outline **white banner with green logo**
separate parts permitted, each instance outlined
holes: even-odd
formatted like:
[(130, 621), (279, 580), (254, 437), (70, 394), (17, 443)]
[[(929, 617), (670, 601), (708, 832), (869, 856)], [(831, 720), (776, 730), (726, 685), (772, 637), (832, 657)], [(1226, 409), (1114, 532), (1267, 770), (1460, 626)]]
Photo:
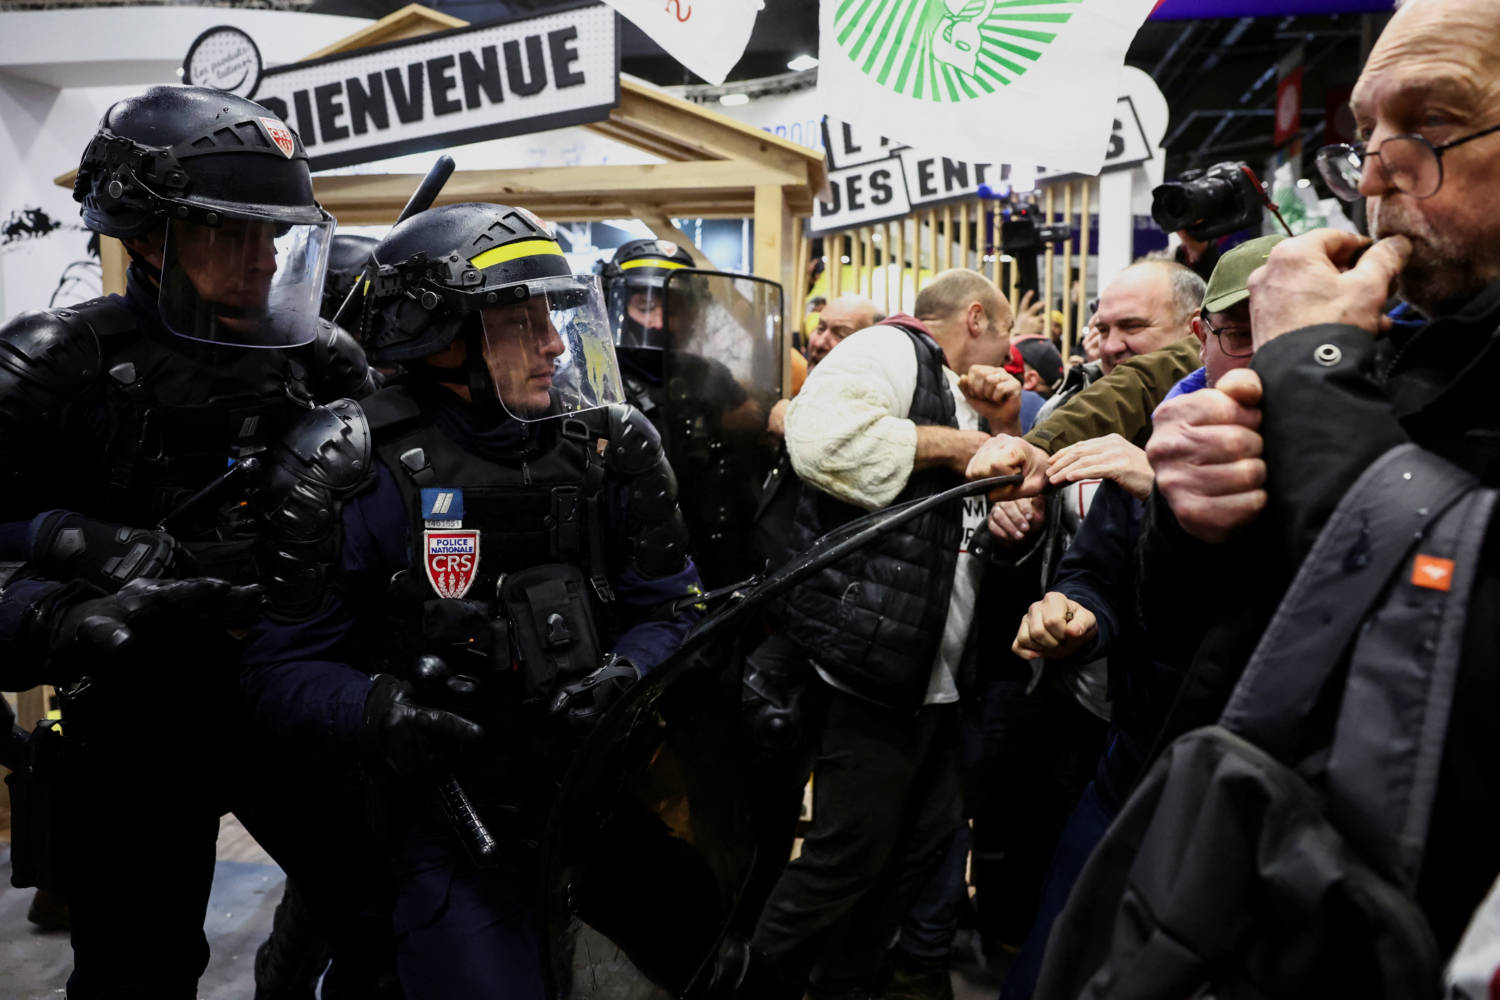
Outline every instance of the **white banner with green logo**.
[(826, 114), (918, 148), (965, 161), (1034, 164), (1055, 171), (1097, 174), (1108, 150), (1126, 50), (1157, 0), (821, 0), (819, 94)]

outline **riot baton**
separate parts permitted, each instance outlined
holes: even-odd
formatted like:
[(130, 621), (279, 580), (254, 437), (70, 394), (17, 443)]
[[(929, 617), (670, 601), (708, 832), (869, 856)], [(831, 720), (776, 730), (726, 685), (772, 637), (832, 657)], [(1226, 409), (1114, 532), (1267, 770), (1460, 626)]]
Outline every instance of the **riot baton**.
[[(396, 225), (431, 206), (455, 169), (455, 162), (452, 157), (445, 154), (437, 159), (409, 200), (396, 220)], [(368, 277), (368, 262), (362, 270), (359, 277), (331, 319), (332, 324), (338, 325), (354, 299), (364, 285)]]

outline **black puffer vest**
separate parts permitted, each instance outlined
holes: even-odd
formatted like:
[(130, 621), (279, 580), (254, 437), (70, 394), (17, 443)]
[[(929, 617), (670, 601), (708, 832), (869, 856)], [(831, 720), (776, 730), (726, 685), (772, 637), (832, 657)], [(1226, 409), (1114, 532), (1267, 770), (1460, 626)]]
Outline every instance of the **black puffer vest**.
[[(955, 501), (890, 530), (862, 549), (820, 571), (794, 588), (781, 605), (781, 619), (788, 632), (825, 672), (857, 694), (891, 707), (914, 710), (922, 705), (946, 619), (962, 531), (962, 503)], [(944, 373), (944, 353), (926, 333), (891, 322), (909, 336), (918, 359), (918, 378), (908, 417), (917, 425), (957, 427), (955, 403)], [(865, 513), (805, 483), (791, 534), (790, 551), (797, 556), (809, 550), (820, 536)], [(892, 505), (923, 498), (960, 484), (963, 478), (949, 469), (935, 468), (914, 472)]]

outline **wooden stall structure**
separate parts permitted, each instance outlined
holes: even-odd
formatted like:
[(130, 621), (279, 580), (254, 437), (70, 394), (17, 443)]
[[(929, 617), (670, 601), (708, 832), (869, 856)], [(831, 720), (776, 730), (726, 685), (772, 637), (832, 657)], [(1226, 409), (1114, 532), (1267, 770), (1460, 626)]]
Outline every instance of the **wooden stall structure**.
[[(918, 290), (926, 277), (951, 267), (968, 267), (990, 276), (1007, 294), (1014, 309), (1020, 302), (1015, 270), (1004, 261), (1000, 252), (999, 203), (976, 197), (916, 211), (902, 219), (860, 226), (822, 236), (829, 298), (852, 292), (871, 297), (887, 313), (911, 306), (902, 293)], [(1047, 246), (1038, 259), (1039, 290), (1050, 314), (1059, 299), (1065, 304), (1062, 342), (1064, 357), (1082, 337), (1076, 326), (1087, 321), (1085, 301), (1089, 298), (1093, 229), (1098, 210), (1098, 181), (1093, 177), (1043, 183), (1037, 193), (1039, 225), (1070, 222), (1075, 237), (1065, 243)]]
[[(827, 182), (822, 154), (626, 77), (620, 79), (620, 101), (606, 120), (579, 126), (647, 152), (665, 163), (456, 171), (442, 191), (437, 204), (478, 201), (520, 204), (552, 222), (584, 222), (620, 218), (640, 219), (660, 237), (682, 244), (704, 266), (713, 266), (687, 236), (671, 223), (673, 218), (752, 218), (754, 222), (754, 274), (780, 282), (786, 288), (786, 330), (795, 329), (809, 257), (800, 219), (811, 216), (814, 198)], [(320, 203), (344, 225), (392, 224), (421, 179), (418, 174), (316, 175), (313, 186)], [(307, 56), (312, 59), (464, 26), (469, 22), (412, 3), (339, 42)], [(124, 291), (125, 255), (116, 240), (101, 239), (105, 292)], [(71, 188), (76, 170), (57, 178), (58, 185)]]

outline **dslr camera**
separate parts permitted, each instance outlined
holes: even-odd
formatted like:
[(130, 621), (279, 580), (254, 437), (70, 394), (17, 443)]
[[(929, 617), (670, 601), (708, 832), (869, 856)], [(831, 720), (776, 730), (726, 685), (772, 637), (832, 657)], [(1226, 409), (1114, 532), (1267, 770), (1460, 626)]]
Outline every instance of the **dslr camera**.
[(1165, 232), (1186, 231), (1194, 240), (1207, 241), (1237, 230), (1248, 228), (1259, 230), (1262, 210), (1269, 202), (1263, 186), (1251, 168), (1243, 162), (1228, 161), (1216, 164), (1205, 170), (1186, 171), (1175, 181), (1162, 184), (1153, 190), (1152, 217)]

